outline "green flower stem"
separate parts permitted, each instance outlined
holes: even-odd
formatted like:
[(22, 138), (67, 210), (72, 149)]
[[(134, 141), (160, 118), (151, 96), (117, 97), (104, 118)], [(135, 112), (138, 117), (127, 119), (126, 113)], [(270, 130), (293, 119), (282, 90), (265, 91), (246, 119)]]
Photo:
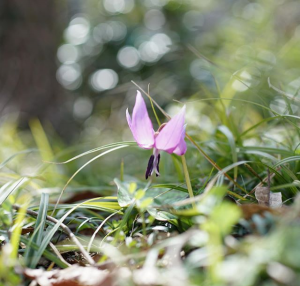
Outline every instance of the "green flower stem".
[(161, 123), (157, 115), (155, 108), (153, 104), (152, 98), (150, 98), (150, 101), (152, 108), (153, 111), (157, 122), (160, 127), (161, 125)]
[[(186, 183), (188, 190), (188, 191), (190, 198), (194, 198), (194, 196), (191, 184), (188, 170), (186, 162), (185, 155), (182, 155), (181, 157), (182, 159), (182, 163), (185, 177)], [(194, 201), (192, 204), (194, 209), (196, 207)]]
[(140, 217), (141, 215), (142, 223), (142, 233), (144, 237), (146, 237), (146, 233), (147, 235), (146, 230), (146, 225), (144, 212), (141, 212)]

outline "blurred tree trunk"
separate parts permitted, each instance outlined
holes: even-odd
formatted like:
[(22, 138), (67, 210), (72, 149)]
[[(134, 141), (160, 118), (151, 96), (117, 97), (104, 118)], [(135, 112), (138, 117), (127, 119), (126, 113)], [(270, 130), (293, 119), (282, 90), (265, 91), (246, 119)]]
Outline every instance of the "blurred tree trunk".
[(40, 1), (28, 0), (0, 0), (0, 114), (7, 113), (15, 110), (20, 111), (20, 119), (21, 126), (27, 125), (28, 118), (37, 117), (43, 119), (48, 118), (54, 125), (59, 126), (59, 122), (62, 115), (59, 108), (65, 93), (56, 80), (56, 49), (61, 36), (56, 13), (55, 6), (57, 2), (52, 0), (44, 0)]

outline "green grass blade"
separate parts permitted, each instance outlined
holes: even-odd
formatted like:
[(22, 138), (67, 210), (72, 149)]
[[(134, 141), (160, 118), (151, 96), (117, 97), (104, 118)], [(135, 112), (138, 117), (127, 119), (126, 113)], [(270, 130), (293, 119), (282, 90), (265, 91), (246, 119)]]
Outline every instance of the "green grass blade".
[(187, 189), (177, 185), (173, 184), (155, 184), (157, 185), (152, 185), (149, 187), (149, 191), (151, 189), (163, 188), (167, 188), (172, 190), (172, 189), (187, 193), (188, 193), (188, 190)]
[(13, 259), (17, 259), (19, 246), (20, 238), (22, 229), (23, 221), (26, 215), (26, 212), (28, 204), (26, 203), (24, 203), (21, 207), (18, 212), (17, 217), (14, 224), (12, 228), (11, 240), (10, 241), (12, 248), (12, 250), (10, 254), (10, 258)]
[(18, 152), (15, 153), (9, 157), (0, 164), (0, 169), (4, 167), (6, 164), (19, 155), (32, 153), (33, 152), (37, 152), (38, 150), (34, 148), (30, 148), (32, 149), (29, 149)]
[[(223, 125), (218, 128), (227, 138), (229, 145), (231, 149), (233, 163), (236, 163), (237, 161), (237, 155), (235, 141), (234, 137), (232, 133), (227, 126), (226, 126)], [(234, 180), (236, 180), (238, 175), (238, 168), (236, 165), (234, 168)]]
[[(44, 250), (44, 251), (42, 254), (44, 257), (53, 262), (58, 266), (62, 268), (66, 268), (69, 266), (62, 261), (56, 256), (49, 251), (48, 250)], [(20, 236), (20, 241), (26, 245), (29, 245), (30, 243), (30, 247), (35, 251), (37, 251), (40, 247), (40, 246), (34, 243), (28, 239), (23, 236)]]
[(120, 149), (130, 146), (128, 145), (124, 145), (124, 144), (108, 150), (96, 156), (87, 162), (76, 171), (67, 182), (63, 188), (60, 194), (55, 207), (53, 211), (54, 212), (56, 208), (57, 204), (58, 205), (63, 193), (69, 184), (73, 179), (81, 170), (94, 161), (99, 158), (107, 154), (117, 150)]
[(80, 154), (75, 156), (68, 160), (61, 162), (50, 162), (48, 163), (59, 164), (66, 164), (82, 157), (90, 154), (104, 150), (110, 148), (112, 148), (125, 145), (128, 146), (135, 146), (137, 145), (135, 141), (125, 141), (123, 142), (118, 142), (109, 144), (99, 147), (95, 148)]
[(32, 257), (36, 257), (37, 255), (35, 250), (31, 248), (31, 243), (33, 243), (37, 245), (41, 245), (43, 239), (44, 231), (45, 226), (49, 200), (49, 194), (43, 193), (42, 193), (39, 210), (38, 211), (38, 215), (35, 224), (35, 230), (29, 243), (26, 248), (25, 253), (24, 255), (27, 262), (26, 264), (31, 268), (36, 268), (36, 264), (32, 263), (37, 260), (32, 260)]
[(30, 179), (26, 178), (28, 177), (23, 177), (13, 183), (9, 182), (5, 184), (5, 185), (1, 187), (0, 192), (0, 206), (7, 198), (7, 197), (19, 188)]
[(64, 216), (59, 219), (57, 223), (48, 229), (46, 230), (44, 238), (36, 254), (36, 257), (33, 257), (33, 264), (35, 264), (39, 261), (35, 258), (37, 257), (41, 257), (44, 251), (48, 245), (52, 238), (59, 228), (61, 224), (71, 213), (85, 203), (91, 202), (96, 199), (92, 199), (76, 205), (66, 212)]
[(299, 161), (300, 160), (300, 156), (294, 156), (286, 158), (282, 160), (281, 160), (275, 164), (275, 167), (277, 167), (284, 164), (296, 161)]

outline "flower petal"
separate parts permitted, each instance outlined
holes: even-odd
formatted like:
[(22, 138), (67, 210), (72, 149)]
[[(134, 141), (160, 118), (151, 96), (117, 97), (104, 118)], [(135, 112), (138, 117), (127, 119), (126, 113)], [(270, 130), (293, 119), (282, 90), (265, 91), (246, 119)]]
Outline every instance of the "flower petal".
[(131, 118), (127, 107), (126, 112), (126, 116), (129, 127), (131, 128), (131, 124), (132, 124)]
[(182, 135), (185, 129), (184, 125), (185, 115), (185, 106), (183, 106), (179, 113), (172, 118), (164, 127), (159, 133), (155, 139), (155, 146), (157, 149), (165, 151), (169, 153), (173, 153), (174, 150), (178, 147), (181, 142), (182, 138)]
[(177, 147), (173, 152), (175, 154), (180, 156), (185, 154), (187, 150), (187, 146), (185, 140), (184, 141), (185, 135), (185, 129), (184, 131), (181, 138), (179, 143)]
[(140, 92), (138, 90), (137, 92), (135, 105), (133, 109), (132, 118), (130, 116), (128, 111), (126, 111), (126, 115), (128, 124), (137, 143), (141, 148), (147, 149), (151, 149), (154, 145), (154, 132), (151, 121), (148, 114), (145, 102)]

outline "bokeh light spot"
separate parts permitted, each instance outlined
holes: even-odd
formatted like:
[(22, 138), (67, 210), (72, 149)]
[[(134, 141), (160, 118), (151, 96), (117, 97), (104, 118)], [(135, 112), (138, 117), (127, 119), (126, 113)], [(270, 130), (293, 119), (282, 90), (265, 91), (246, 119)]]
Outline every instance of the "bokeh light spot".
[(100, 43), (104, 43), (112, 41), (119, 41), (125, 38), (125, 37), (127, 33), (127, 28), (125, 24), (119, 21), (107, 21), (109, 22), (99, 24), (99, 25), (94, 28), (93, 33), (93, 37), (96, 42)]
[(61, 63), (65, 63), (67, 64), (76, 62), (79, 58), (79, 51), (77, 47), (73, 45), (69, 44), (63, 44), (58, 48), (57, 55), (58, 58)]
[(139, 47), (139, 52), (142, 60), (149, 63), (158, 61), (160, 58), (160, 53), (159, 49), (157, 45), (151, 41), (145, 41), (147, 42), (143, 42)]
[(170, 0), (144, 0), (144, 4), (145, 6), (150, 8), (153, 7), (162, 7), (166, 5), (169, 1)]
[(147, 28), (151, 30), (156, 30), (161, 29), (164, 25), (166, 21), (164, 14), (159, 10), (157, 9), (148, 10), (144, 17), (144, 23)]
[(117, 56), (117, 59), (121, 66), (125, 67), (126, 68), (131, 68), (135, 67), (139, 64), (140, 60), (140, 57), (138, 51), (133, 47), (127, 46), (120, 49)]
[(160, 54), (163, 55), (170, 51), (170, 46), (172, 45), (172, 41), (169, 36), (163, 33), (158, 33), (154, 35), (153, 35), (150, 40), (158, 47), (159, 51)]
[(93, 88), (98, 91), (108, 90), (114, 88), (118, 83), (119, 78), (118, 77), (117, 73), (114, 70), (110, 69), (103, 69), (96, 71), (91, 77), (91, 81), (90, 81)]
[(134, 7), (134, 1), (132, 0), (104, 0), (103, 3), (105, 10), (111, 14), (125, 13), (124, 14), (131, 12)]
[(238, 79), (234, 80), (232, 84), (232, 88), (237, 91), (240, 92), (246, 91), (251, 85), (251, 81), (252, 77), (247, 71), (243, 71), (240, 73), (235, 75), (238, 76)]
[(69, 25), (66, 29), (64, 33), (64, 36), (67, 42), (71, 44), (76, 45), (83, 44), (88, 38), (88, 37), (90, 26), (89, 22), (85, 18), (81, 17), (76, 17), (71, 21)]
[(299, 96), (300, 90), (300, 78), (298, 78), (294, 80), (289, 83), (287, 87), (287, 92), (293, 95), (294, 96)]
[(203, 17), (201, 13), (196, 11), (189, 11), (184, 14), (183, 19), (182, 18), (183, 23), (187, 29), (193, 31), (197, 30), (201, 27), (203, 26), (204, 21)]
[(73, 111), (74, 117), (80, 119), (84, 119), (90, 116), (92, 112), (93, 106), (91, 100), (85, 97), (83, 97), (76, 99), (76, 100), (73, 107)]
[(113, 31), (113, 35), (112, 40), (115, 41), (119, 41), (125, 38), (125, 37), (127, 33), (127, 28), (125, 24), (119, 21), (109, 21), (108, 24), (112, 29)]
[(59, 67), (59, 68), (56, 75), (57, 79), (61, 85), (63, 85), (66, 89), (73, 90), (78, 88), (81, 84), (82, 83), (81, 70), (78, 64), (73, 64), (67, 65), (69, 64), (64, 64)]
[(199, 81), (205, 81), (211, 78), (211, 73), (209, 69), (209, 64), (206, 62), (200, 59), (195, 59), (190, 65), (190, 73), (193, 77)]

